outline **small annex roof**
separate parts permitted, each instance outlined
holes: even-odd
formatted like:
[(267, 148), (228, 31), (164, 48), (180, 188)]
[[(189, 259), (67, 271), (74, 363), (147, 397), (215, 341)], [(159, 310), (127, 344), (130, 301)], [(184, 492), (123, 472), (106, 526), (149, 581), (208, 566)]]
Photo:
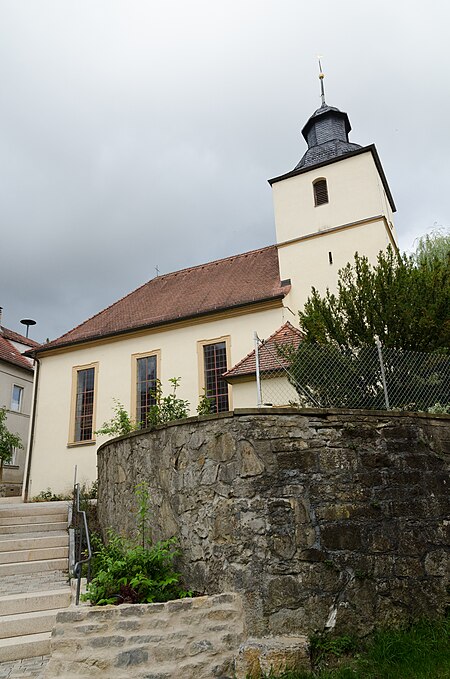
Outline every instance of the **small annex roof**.
[[(274, 372), (287, 367), (288, 363), (277, 351), (277, 347), (282, 346), (289, 346), (298, 347), (303, 338), (302, 332), (296, 328), (288, 321), (266, 340), (262, 342), (259, 352), (259, 356), (260, 372)], [(222, 376), (229, 382), (236, 378), (256, 375), (256, 359), (255, 350), (253, 350), (232, 368)]]
[(281, 300), (290, 290), (290, 285), (280, 279), (277, 249), (275, 245), (256, 250), (156, 277), (62, 336), (40, 347), (36, 353), (40, 354), (53, 349), (66, 347), (81, 343), (115, 336), (143, 329), (147, 329), (265, 301)]
[(28, 346), (36, 350), (40, 345), (36, 342), (4, 327), (0, 325), (0, 360), (11, 364), (29, 371), (33, 370), (32, 362), (29, 359), (22, 355), (18, 348), (12, 343), (14, 342)]

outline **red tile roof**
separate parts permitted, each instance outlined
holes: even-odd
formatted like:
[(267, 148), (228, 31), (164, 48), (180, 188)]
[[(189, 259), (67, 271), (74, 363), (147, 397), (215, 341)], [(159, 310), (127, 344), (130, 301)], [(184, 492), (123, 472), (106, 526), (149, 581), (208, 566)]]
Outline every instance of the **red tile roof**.
[(20, 335), (0, 325), (0, 360), (1, 360), (32, 372), (33, 368), (31, 361), (22, 355), (18, 349), (12, 343), (12, 341), (21, 343), (33, 347), (39, 347), (39, 344)]
[(280, 299), (288, 293), (290, 285), (281, 285), (276, 245), (156, 277), (107, 308), (57, 339), (40, 347), (37, 353), (53, 349), (142, 329), (154, 327), (259, 302)]
[(11, 330), (0, 325), (0, 332), (6, 339), (32, 347), (38, 348), (39, 343), (18, 333)]
[[(303, 338), (303, 334), (289, 322), (287, 322), (282, 326), (266, 340), (261, 343), (259, 350), (259, 354), (260, 372), (278, 372), (284, 367), (288, 367), (288, 362), (277, 352), (277, 347), (290, 345), (296, 349)], [(243, 376), (256, 375), (256, 364), (255, 349), (223, 375), (227, 380)]]

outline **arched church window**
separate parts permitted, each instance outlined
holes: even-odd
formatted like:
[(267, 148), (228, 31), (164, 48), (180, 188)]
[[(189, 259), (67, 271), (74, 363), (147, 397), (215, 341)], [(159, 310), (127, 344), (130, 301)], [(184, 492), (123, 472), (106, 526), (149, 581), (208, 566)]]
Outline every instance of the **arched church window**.
[(327, 184), (326, 179), (317, 179), (313, 184), (314, 195), (315, 207), (329, 202)]

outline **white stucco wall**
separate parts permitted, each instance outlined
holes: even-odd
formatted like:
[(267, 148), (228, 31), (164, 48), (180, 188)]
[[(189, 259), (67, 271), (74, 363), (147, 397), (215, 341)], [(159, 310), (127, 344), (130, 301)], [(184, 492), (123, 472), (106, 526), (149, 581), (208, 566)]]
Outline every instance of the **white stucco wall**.
[[(177, 397), (189, 400), (191, 407), (191, 414), (195, 415), (200, 392), (198, 342), (230, 335), (230, 368), (253, 349), (253, 331), (257, 330), (260, 337), (267, 337), (285, 321), (283, 308), (279, 307), (184, 327), (172, 328), (142, 336), (123, 337), (118, 341), (95, 345), (49, 356), (42, 356), (38, 386), (35, 432), (30, 469), (29, 496), (34, 496), (42, 490), (50, 488), (55, 492), (64, 492), (69, 490), (73, 482), (74, 465), (78, 465), (78, 479), (82, 482), (92, 482), (96, 477), (96, 448), (108, 438), (97, 436), (94, 444), (80, 444), (68, 446), (70, 438), (70, 420), (73, 367), (98, 362), (95, 430), (112, 417), (113, 398), (118, 399), (129, 412), (132, 396), (132, 354), (158, 350), (160, 354), (160, 376), (166, 394), (169, 389), (168, 378), (181, 377), (181, 382)], [(240, 407), (255, 407), (254, 392), (251, 403), (246, 402)], [(230, 408), (236, 407), (232, 394)]]
[[(272, 184), (277, 239), (279, 243), (330, 228), (373, 217), (384, 215), (388, 222), (393, 223), (392, 212), (380, 177), (371, 152), (368, 151), (359, 155), (343, 159), (326, 166), (311, 170)], [(320, 178), (325, 178), (327, 182), (329, 202), (316, 207), (314, 203), (313, 182)]]
[[(293, 386), (289, 383), (287, 376), (281, 376), (266, 378), (262, 373), (261, 386), (262, 407), (272, 407), (288, 406), (292, 403), (298, 403), (299, 399), (296, 391)], [(233, 385), (233, 404), (234, 408), (253, 408), (257, 407), (257, 393), (256, 378), (248, 381), (236, 382)]]
[[(280, 266), (280, 274), (283, 279), (290, 278), (292, 285), (291, 290), (284, 303), (297, 314), (303, 307), (307, 299), (310, 295), (312, 286), (316, 287), (321, 294), (325, 293), (327, 286), (332, 291), (336, 291), (337, 285), (338, 271), (349, 262), (353, 262), (356, 250), (361, 255), (366, 255), (371, 263), (375, 264), (380, 250), (386, 249), (390, 242), (383, 219), (359, 225), (352, 228), (336, 231), (313, 238), (299, 241), (288, 245), (279, 247), (278, 253)], [(331, 252), (332, 264), (330, 264), (329, 254)]]

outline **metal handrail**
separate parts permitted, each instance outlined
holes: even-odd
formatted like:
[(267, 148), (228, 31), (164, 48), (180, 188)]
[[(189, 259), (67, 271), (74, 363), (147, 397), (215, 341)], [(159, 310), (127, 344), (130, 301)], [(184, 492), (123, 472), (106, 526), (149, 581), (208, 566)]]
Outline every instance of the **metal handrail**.
[[(75, 604), (78, 605), (80, 596), (82, 569), (84, 564), (87, 564), (87, 582), (90, 582), (90, 564), (92, 556), (92, 552), (86, 514), (85, 510), (80, 510), (80, 483), (74, 483), (74, 505), (73, 520), (75, 531), (75, 557), (76, 561), (72, 572), (77, 579), (76, 599)], [(83, 552), (87, 552), (86, 558), (82, 558)], [(85, 548), (82, 547), (85, 542)]]

